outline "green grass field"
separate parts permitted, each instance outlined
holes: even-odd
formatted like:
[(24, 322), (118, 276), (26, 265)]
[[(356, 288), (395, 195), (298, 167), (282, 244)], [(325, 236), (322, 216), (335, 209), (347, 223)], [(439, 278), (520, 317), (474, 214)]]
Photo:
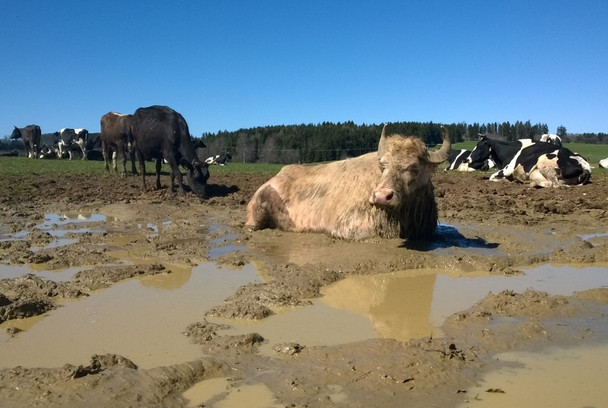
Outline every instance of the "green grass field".
[[(103, 161), (75, 160), (33, 160), (23, 157), (0, 157), (0, 176), (12, 174), (51, 174), (59, 176), (72, 174), (93, 175), (103, 176), (107, 174)], [(210, 167), (211, 174), (220, 174), (239, 173), (244, 174), (251, 173), (274, 174), (278, 172), (283, 165), (278, 164), (250, 163), (231, 163), (226, 166), (218, 166), (214, 165)], [(146, 174), (152, 174), (155, 170), (155, 165), (151, 162), (146, 162)], [(167, 174), (170, 170), (168, 165), (163, 165), (162, 172)], [(127, 168), (130, 172), (130, 164), (128, 163)]]
[[(12, 174), (53, 174), (59, 176), (73, 174), (96, 175), (102, 176), (107, 174), (104, 165), (104, 161), (72, 160), (33, 160), (22, 157), (0, 157), (0, 176)], [(209, 171), (213, 174), (222, 174), (239, 173), (244, 174), (251, 173), (274, 174), (278, 172), (283, 165), (279, 164), (251, 163), (241, 163), (233, 162), (226, 166), (211, 166)], [(594, 168), (592, 174), (608, 175), (608, 169), (599, 169), (598, 164), (600, 160), (608, 157), (608, 145), (584, 144), (569, 143), (564, 146), (586, 157)], [(454, 149), (472, 149), (475, 145), (476, 141), (469, 141), (452, 145)], [(148, 162), (146, 166), (146, 171), (149, 175), (154, 172), (154, 163)], [(169, 167), (163, 164), (163, 173), (169, 172)], [(130, 170), (130, 163), (126, 166)]]

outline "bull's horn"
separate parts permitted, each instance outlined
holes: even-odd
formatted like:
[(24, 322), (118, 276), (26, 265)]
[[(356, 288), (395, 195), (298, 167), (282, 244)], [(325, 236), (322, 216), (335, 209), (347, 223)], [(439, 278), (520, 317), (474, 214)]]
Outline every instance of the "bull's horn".
[(450, 152), (451, 147), (451, 143), (448, 132), (447, 127), (441, 126), (441, 130), (443, 135), (443, 140), (442, 145), (439, 150), (428, 152), (428, 162), (435, 164), (439, 164), (447, 160)]
[(386, 129), (387, 125), (385, 124), (384, 124), (382, 130), (379, 142), (378, 149), (378, 153), (379, 157), (383, 156), (386, 152), (386, 138), (387, 140), (386, 133)]

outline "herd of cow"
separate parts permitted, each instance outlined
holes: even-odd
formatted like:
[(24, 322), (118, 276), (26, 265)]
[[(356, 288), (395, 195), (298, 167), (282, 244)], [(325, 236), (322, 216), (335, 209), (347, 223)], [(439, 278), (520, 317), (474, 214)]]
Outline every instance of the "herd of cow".
[[(430, 151), (419, 138), (388, 134), (384, 125), (377, 151), (357, 157), (334, 162), (314, 165), (288, 165), (258, 189), (247, 206), (246, 226), (253, 229), (278, 228), (283, 230), (321, 232), (343, 239), (363, 239), (377, 236), (387, 238), (428, 239), (435, 233), (438, 215), (430, 176), (440, 164), (448, 162), (446, 169), (465, 171), (498, 169), (490, 178), (513, 180), (539, 187), (552, 187), (587, 184), (591, 179), (591, 166), (583, 157), (562, 146), (558, 136), (546, 134), (537, 142), (528, 139), (511, 142), (499, 141), (483, 136), (472, 151), (453, 151), (447, 129), (442, 126), (443, 140), (440, 149)], [(217, 164), (228, 159), (227, 155), (211, 157), (205, 161), (199, 160), (196, 149), (204, 146), (201, 141), (191, 137), (186, 121), (180, 114), (165, 105), (137, 109), (133, 115), (110, 112), (102, 117), (100, 141), (106, 168), (109, 172), (109, 160), (117, 172), (117, 157), (122, 158), (122, 175), (126, 174), (126, 157), (131, 156), (133, 174), (137, 173), (134, 162), (137, 158), (142, 178), (142, 189), (146, 190), (145, 161), (156, 160), (156, 188), (160, 189), (160, 172), (163, 159), (170, 167), (170, 190), (174, 191), (175, 178), (181, 195), (184, 189), (180, 167), (184, 168), (189, 188), (199, 197), (205, 197), (210, 164)], [(59, 157), (75, 148), (81, 150), (84, 159), (87, 155), (87, 132), (83, 129), (64, 129), (56, 135)], [(15, 128), (11, 138), (22, 138), (30, 158), (41, 154), (40, 128), (34, 124), (21, 129)]]
[[(538, 142), (528, 139), (521, 139), (517, 141), (501, 141), (482, 136), (473, 150), (453, 150), (450, 154), (446, 170), (466, 171), (485, 170), (497, 167), (497, 171), (490, 176), (490, 180), (506, 179), (513, 180), (539, 187), (558, 187), (564, 185), (583, 185), (589, 182), (592, 168), (586, 159), (562, 146), (561, 139), (557, 134), (543, 134)], [(600, 161), (599, 167), (608, 167), (608, 158)]]

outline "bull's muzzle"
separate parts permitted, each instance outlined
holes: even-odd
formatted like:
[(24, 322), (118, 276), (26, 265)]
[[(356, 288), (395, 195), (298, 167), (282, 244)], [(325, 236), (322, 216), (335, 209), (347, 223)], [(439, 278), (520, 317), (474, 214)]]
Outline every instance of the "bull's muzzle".
[(377, 188), (373, 190), (369, 200), (370, 204), (374, 205), (383, 206), (390, 206), (394, 205), (394, 190), (389, 188)]

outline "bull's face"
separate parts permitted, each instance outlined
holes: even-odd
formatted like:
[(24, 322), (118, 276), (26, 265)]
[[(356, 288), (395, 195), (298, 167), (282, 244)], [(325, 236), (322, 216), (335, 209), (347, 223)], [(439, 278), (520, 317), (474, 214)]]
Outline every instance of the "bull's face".
[(400, 162), (391, 154), (383, 154), (379, 159), (379, 167), (381, 175), (379, 183), (373, 188), (369, 201), (372, 205), (393, 208), (397, 207), (403, 202), (403, 198), (412, 192), (417, 184), (424, 183), (424, 179), (428, 179), (430, 172), (426, 172), (417, 155), (405, 157)]
[(207, 198), (206, 189), (206, 184), (209, 178), (208, 163), (202, 163), (196, 162), (189, 166), (186, 174), (187, 176), (188, 184), (194, 193), (198, 196), (202, 198)]
[(443, 142), (441, 148), (437, 151), (429, 152), (424, 144), (420, 139), (412, 137), (405, 138), (397, 135), (390, 137), (386, 137), (384, 128), (382, 133), (378, 149), (380, 179), (377, 185), (373, 187), (369, 200), (370, 204), (381, 207), (396, 208), (415, 195), (417, 190), (422, 187), (426, 188), (431, 182), (430, 178), (437, 165), (447, 160), (451, 145), (446, 128), (442, 128), (443, 136)]
[(20, 129), (15, 126), (13, 131), (10, 137), (10, 139), (15, 139), (22, 138), (22, 135)]

